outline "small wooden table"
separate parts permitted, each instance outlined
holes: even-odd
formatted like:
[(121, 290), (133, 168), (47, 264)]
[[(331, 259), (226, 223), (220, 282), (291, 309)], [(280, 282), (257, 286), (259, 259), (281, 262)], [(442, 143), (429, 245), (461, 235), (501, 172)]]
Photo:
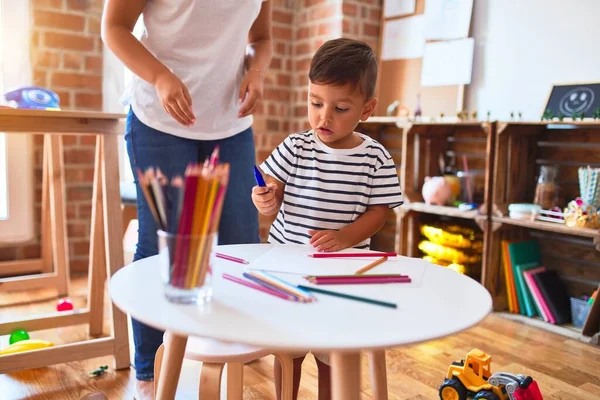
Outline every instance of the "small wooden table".
[[(66, 244), (65, 197), (62, 151), (62, 135), (69, 134), (96, 135), (95, 170), (93, 188), (90, 245), (88, 309), (37, 315), (18, 320), (0, 321), (0, 335), (10, 334), (15, 328), (33, 331), (88, 323), (90, 336), (102, 336), (104, 286), (107, 276), (111, 276), (123, 266), (122, 223), (120, 205), (118, 157), (118, 138), (125, 133), (124, 115), (95, 112), (28, 110), (1, 108), (0, 113), (0, 133), (45, 134), (45, 164), (48, 168), (49, 187), (47, 197), (49, 210), (48, 221), (42, 221), (42, 227), (52, 231), (54, 271), (28, 277), (21, 277), (0, 279), (0, 290), (27, 288), (26, 282), (30, 283), (29, 287), (44, 285), (57, 285), (59, 292), (68, 290), (68, 250)], [(109, 355), (114, 356), (114, 369), (128, 368), (130, 364), (127, 321), (126, 315), (113, 306), (111, 319), (112, 328), (109, 336), (37, 350), (13, 354), (0, 357), (0, 373), (8, 372)], [(48, 252), (43, 250), (41, 255), (48, 257)]]
[(408, 273), (414, 281), (408, 284), (362, 285), (345, 285), (327, 286), (326, 289), (397, 303), (397, 310), (315, 293), (318, 302), (306, 304), (283, 300), (221, 278), (224, 272), (241, 278), (244, 268), (279, 269), (294, 267), (296, 274), (275, 274), (293, 283), (310, 285), (303, 279), (302, 274), (314, 274), (315, 268), (325, 274), (348, 274), (369, 263), (373, 259), (317, 259), (306, 256), (314, 251), (309, 246), (279, 245), (279, 252), (285, 253), (278, 266), (266, 261), (267, 253), (278, 246), (266, 244), (244, 245), (219, 246), (217, 251), (251, 261), (247, 266), (220, 259), (215, 260), (214, 299), (208, 306), (181, 305), (168, 302), (163, 294), (158, 255), (137, 261), (117, 272), (110, 280), (108, 292), (117, 306), (145, 324), (169, 331), (157, 393), (159, 399), (174, 398), (188, 336), (197, 336), (253, 345), (286, 352), (303, 351), (328, 352), (332, 354), (332, 392), (334, 400), (358, 400), (360, 391), (360, 351), (382, 351), (388, 348), (434, 339), (462, 331), (480, 322), (492, 309), (491, 296), (485, 288), (471, 278), (415, 258), (400, 257), (392, 258), (374, 269), (373, 273)]

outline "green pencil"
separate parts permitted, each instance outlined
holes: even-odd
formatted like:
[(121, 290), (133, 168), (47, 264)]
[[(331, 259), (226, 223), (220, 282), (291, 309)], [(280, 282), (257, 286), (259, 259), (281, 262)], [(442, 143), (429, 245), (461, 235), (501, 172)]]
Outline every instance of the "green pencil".
[(381, 301), (363, 297), (356, 296), (348, 294), (342, 293), (310, 287), (302, 285), (297, 285), (298, 288), (317, 293), (353, 300), (391, 308), (397, 308), (397, 304), (386, 302)]

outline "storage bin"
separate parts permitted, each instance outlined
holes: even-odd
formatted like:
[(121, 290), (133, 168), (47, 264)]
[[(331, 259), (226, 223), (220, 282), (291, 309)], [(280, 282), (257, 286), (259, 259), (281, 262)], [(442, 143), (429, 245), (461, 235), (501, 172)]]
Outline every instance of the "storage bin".
[(582, 328), (584, 325), (589, 312), (591, 308), (591, 304), (588, 304), (589, 301), (578, 298), (571, 297), (570, 299), (572, 319), (572, 324), (576, 327)]

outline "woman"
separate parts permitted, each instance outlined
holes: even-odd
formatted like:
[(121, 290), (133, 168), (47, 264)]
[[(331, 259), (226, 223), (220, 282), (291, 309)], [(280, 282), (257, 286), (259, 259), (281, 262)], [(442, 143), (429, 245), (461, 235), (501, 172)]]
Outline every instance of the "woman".
[[(102, 19), (102, 38), (109, 48), (135, 74), (128, 92), (130, 108), (125, 137), (133, 171), (157, 166), (169, 177), (183, 175), (188, 163), (204, 161), (219, 145), (220, 161), (231, 163), (231, 174), (219, 229), (219, 244), (255, 243), (259, 241), (257, 213), (251, 200), (255, 154), (251, 114), (256, 110), (262, 95), (264, 74), (270, 62), (272, 51), (271, 28), (271, 4), (267, 0), (107, 0)], [(132, 320), (135, 348), (136, 388), (140, 399), (152, 396), (153, 365), (155, 352), (162, 342), (162, 332)], [(157, 254), (156, 226), (140, 188), (137, 184), (139, 231), (134, 261)], [(141, 14), (146, 28), (139, 42), (131, 33)]]

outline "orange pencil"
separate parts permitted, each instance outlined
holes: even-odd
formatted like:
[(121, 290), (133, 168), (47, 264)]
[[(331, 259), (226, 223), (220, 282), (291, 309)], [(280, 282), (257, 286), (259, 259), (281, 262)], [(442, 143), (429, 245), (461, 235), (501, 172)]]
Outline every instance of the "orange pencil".
[(359, 275), (370, 270), (374, 268), (380, 264), (386, 261), (387, 261), (388, 257), (382, 257), (375, 261), (356, 271), (355, 274)]

